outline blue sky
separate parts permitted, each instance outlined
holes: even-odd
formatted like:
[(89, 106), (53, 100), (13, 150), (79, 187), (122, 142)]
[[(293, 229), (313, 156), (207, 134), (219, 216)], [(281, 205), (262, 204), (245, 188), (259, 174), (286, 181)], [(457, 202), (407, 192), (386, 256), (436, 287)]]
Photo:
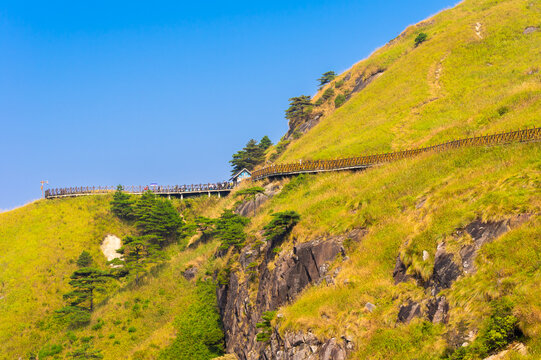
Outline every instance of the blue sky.
[(252, 138), (260, 139), (266, 134), (276, 143), (288, 128), (283, 115), (290, 97), (315, 93), (319, 74), (329, 70), (342, 72), (400, 33), (405, 27), (457, 2), (448, 0), (374, 1), (325, 0), (273, 1), (112, 1), (51, 1), (1, 1), (0, 6), (0, 209), (9, 209), (40, 197), (39, 180), (48, 180), (51, 187), (91, 185), (173, 184), (212, 182), (228, 178), (230, 156)]

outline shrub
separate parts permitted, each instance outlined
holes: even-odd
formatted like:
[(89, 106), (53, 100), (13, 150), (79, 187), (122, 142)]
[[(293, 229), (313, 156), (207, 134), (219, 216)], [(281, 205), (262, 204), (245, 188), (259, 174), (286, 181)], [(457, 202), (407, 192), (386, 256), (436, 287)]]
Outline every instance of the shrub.
[(343, 105), (346, 101), (346, 96), (344, 94), (341, 94), (337, 95), (334, 102), (335, 104), (335, 108), (338, 108)]
[(330, 98), (334, 96), (335, 92), (334, 90), (335, 89), (330, 88), (326, 89), (321, 98), (325, 101), (326, 101)]
[(79, 267), (88, 267), (92, 264), (93, 260), (90, 254), (85, 250), (83, 250), (80, 255), (76, 263)]
[(506, 106), (503, 106), (499, 107), (497, 111), (500, 116), (502, 116), (509, 112), (511, 110)]
[(300, 214), (292, 210), (275, 213), (271, 215), (273, 218), (270, 223), (264, 226), (264, 235), (272, 239), (281, 237), (287, 234), (300, 220)]
[(132, 333), (136, 332), (136, 328), (132, 326), (133, 327), (128, 328), (128, 332), (131, 333)]
[(261, 322), (256, 324), (256, 327), (261, 330), (257, 335), (255, 339), (259, 342), (266, 342), (270, 340), (270, 336), (272, 332), (272, 329), (271, 322), (274, 318), (276, 314), (276, 311), (268, 311), (263, 313)]
[(314, 105), (317, 106), (321, 106), (324, 102), (323, 98), (321, 96), (315, 103)]
[(422, 32), (418, 34), (414, 41), (416, 46), (420, 45), (422, 43), (427, 40), (428, 36), (426, 33)]
[(104, 324), (104, 322), (101, 318), (99, 319), (98, 319), (96, 324), (95, 324), (90, 328), (95, 331), (96, 331), (102, 328)]
[(53, 356), (62, 352), (63, 348), (61, 345), (55, 344), (49, 344), (51, 345), (46, 345), (39, 351), (38, 356), (39, 359), (43, 359), (47, 357)]
[(344, 80), (342, 79), (335, 82), (335, 87), (338, 88), (342, 87), (344, 83)]
[(448, 357), (449, 360), (462, 360), (474, 358), (483, 358), (504, 348), (518, 337), (520, 337), (521, 333), (518, 327), (518, 321), (516, 317), (512, 315), (513, 304), (508, 300), (504, 298), (491, 303), (492, 309), (490, 317), (480, 331), (478, 337), (473, 343), (466, 347), (460, 347), (454, 350)]

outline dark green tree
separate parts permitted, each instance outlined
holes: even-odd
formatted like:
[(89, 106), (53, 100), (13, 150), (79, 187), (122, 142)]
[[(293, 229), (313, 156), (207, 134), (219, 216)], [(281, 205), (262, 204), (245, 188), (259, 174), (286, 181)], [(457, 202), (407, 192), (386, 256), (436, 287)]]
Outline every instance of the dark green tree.
[(118, 217), (123, 220), (131, 220), (134, 215), (134, 211), (133, 207), (134, 201), (132, 200), (130, 195), (125, 193), (121, 185), (118, 185), (115, 194), (113, 195), (113, 199), (110, 204), (111, 206), (111, 211)]
[(308, 112), (307, 109), (312, 105), (310, 96), (302, 95), (298, 97), (294, 97), (289, 99), (290, 104), (289, 108), (285, 112), (285, 116), (291, 123), (305, 118)]
[(155, 235), (159, 240), (160, 245), (176, 240), (178, 235), (179, 229), (184, 224), (177, 211), (169, 200), (165, 199), (154, 199), (152, 206), (150, 208), (149, 213), (145, 213), (141, 218), (137, 220), (136, 224), (143, 235)]
[(418, 34), (414, 41), (416, 46), (420, 45), (422, 43), (427, 40), (428, 36), (426, 33), (422, 32)]
[(151, 213), (152, 209), (156, 202), (156, 195), (152, 191), (148, 190), (148, 191), (144, 192), (140, 198), (135, 202), (134, 209), (134, 216), (136, 220), (136, 226), (141, 226), (140, 223), (142, 222), (144, 223)]
[(93, 264), (93, 260), (90, 254), (85, 250), (84, 249), (78, 258), (78, 259), (76, 263), (79, 267), (88, 267)]
[(259, 147), (263, 150), (263, 152), (269, 148), (269, 147), (273, 145), (272, 142), (269, 137), (265, 135), (260, 141), (259, 143)]
[(108, 273), (95, 268), (86, 267), (77, 270), (70, 276), (71, 280), (69, 282), (73, 290), (63, 296), (68, 303), (68, 306), (73, 307), (77, 307), (91, 311), (93, 310), (94, 297), (95, 292), (104, 290), (102, 285), (107, 281), (107, 277), (111, 277)]
[(84, 326), (90, 323), (91, 314), (88, 309), (77, 306), (69, 306), (69, 305), (55, 311), (57, 318), (60, 318), (67, 322), (71, 328), (76, 328)]
[(227, 250), (232, 246), (239, 249), (243, 246), (246, 239), (246, 234), (244, 231), (245, 226), (249, 223), (249, 219), (239, 215), (228, 209), (226, 209), (216, 221), (216, 226), (215, 228), (217, 237), (221, 240), (220, 250)]
[(257, 186), (259, 187), (253, 187), (240, 190), (236, 192), (235, 196), (242, 196), (244, 200), (252, 201), (253, 205), (254, 217), (256, 214), (256, 206), (255, 201), (257, 197), (258, 194), (264, 194), (265, 190), (264, 188)]
[(270, 340), (270, 338), (272, 331), (271, 321), (273, 320), (276, 314), (276, 311), (268, 311), (263, 313), (262, 317), (262, 321), (256, 324), (256, 327), (261, 331), (257, 334), (256, 339), (259, 342), (266, 342)]
[(233, 167), (232, 174), (235, 174), (245, 168), (249, 170), (253, 170), (256, 166), (264, 161), (264, 151), (260, 145), (252, 138), (246, 145), (243, 149), (234, 154), (232, 160), (229, 160)]
[(319, 87), (320, 89), (324, 86), (329, 83), (336, 78), (337, 74), (333, 71), (329, 71), (322, 74), (321, 78), (317, 79), (319, 82)]
[(154, 235), (144, 235), (142, 236), (129, 236), (124, 239), (124, 245), (116, 251), (122, 255), (122, 259), (115, 259), (114, 265), (122, 264), (123, 266), (135, 280), (135, 283), (139, 283), (142, 277), (149, 269), (150, 265), (158, 262), (165, 257), (164, 253), (159, 247), (160, 239)]
[(294, 226), (300, 221), (300, 215), (295, 211), (289, 210), (286, 211), (275, 213), (271, 215), (273, 218), (264, 228), (264, 235), (272, 239), (284, 236), (291, 231)]

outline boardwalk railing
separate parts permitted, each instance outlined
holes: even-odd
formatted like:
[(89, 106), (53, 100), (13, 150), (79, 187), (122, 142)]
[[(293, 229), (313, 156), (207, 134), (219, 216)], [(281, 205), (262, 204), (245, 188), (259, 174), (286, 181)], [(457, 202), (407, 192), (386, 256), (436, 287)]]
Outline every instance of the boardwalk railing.
[[(419, 154), (432, 151), (438, 152), (470, 146), (486, 146), (504, 144), (514, 142), (523, 142), (541, 140), (541, 127), (495, 134), (455, 140), (427, 147), (373, 155), (327, 160), (305, 161), (297, 163), (274, 165), (269, 166), (252, 172), (251, 180), (255, 181), (267, 178), (305, 173), (311, 173), (352, 169), (363, 169), (378, 164), (413, 157)], [(216, 183), (166, 186), (124, 186), (125, 193), (140, 194), (148, 190), (157, 194), (170, 195), (196, 194), (230, 192), (236, 184), (229, 182)], [(45, 198), (67, 197), (72, 196), (107, 194), (115, 191), (115, 187), (111, 186), (104, 187), (75, 187), (45, 190)]]
[[(122, 191), (133, 194), (141, 194), (149, 190), (154, 193), (164, 195), (178, 195), (204, 193), (212, 193), (229, 192), (234, 187), (233, 183), (227, 182), (223, 182), (219, 183), (197, 184), (186, 185), (150, 186), (124, 186)], [(45, 198), (68, 197), (87, 195), (94, 195), (111, 193), (117, 190), (115, 186), (107, 186), (103, 187), (76, 187), (47, 189), (45, 192)]]
[(453, 149), (471, 146), (485, 146), (503, 144), (513, 142), (523, 142), (528, 141), (541, 140), (541, 128), (537, 127), (534, 128), (495, 134), (461, 139), (459, 139), (436, 145), (414, 149), (380, 154), (329, 160), (304, 161), (296, 163), (273, 165), (252, 172), (252, 181), (278, 176), (284, 176), (296, 174), (343, 170), (352, 169), (360, 169), (381, 163), (412, 157), (424, 152), (436, 151), (438, 152)]

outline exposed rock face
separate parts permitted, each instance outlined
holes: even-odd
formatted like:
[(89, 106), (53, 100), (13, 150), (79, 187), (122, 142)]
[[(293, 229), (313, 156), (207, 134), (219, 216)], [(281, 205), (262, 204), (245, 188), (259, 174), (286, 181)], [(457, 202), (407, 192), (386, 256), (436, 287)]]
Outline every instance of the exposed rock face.
[(409, 303), (400, 307), (398, 315), (398, 320), (399, 322), (408, 323), (415, 317), (417, 317), (421, 316), (421, 307), (419, 303), (410, 301)]
[(480, 248), (485, 244), (491, 242), (511, 229), (529, 220), (530, 214), (521, 214), (506, 220), (484, 222), (480, 220), (475, 220), (462, 229), (456, 231), (455, 236), (459, 237), (467, 233), (472, 239), (474, 243), (463, 246), (460, 252), (460, 259), (455, 259), (454, 255), (446, 251), (445, 243), (439, 244), (436, 252), (433, 271), (427, 282), (418, 275), (407, 275), (408, 266), (398, 256), (393, 274), (395, 284), (407, 281), (411, 278), (415, 279), (418, 285), (424, 287), (431, 295), (420, 304), (411, 301), (406, 305), (402, 305), (399, 310), (398, 321), (408, 323), (413, 317), (423, 315), (430, 321), (437, 323), (448, 323), (449, 304), (444, 296), (436, 296), (443, 290), (451, 287), (459, 276), (475, 272), (475, 266), (474, 262)]
[(281, 186), (276, 183), (270, 183), (265, 186), (265, 194), (258, 194), (254, 200), (249, 200), (245, 201), (236, 209), (236, 213), (242, 216), (248, 217), (253, 215), (255, 211), (259, 208), (269, 199), (275, 195), (281, 190)]
[[(286, 334), (283, 338), (275, 331), (269, 344), (257, 342), (255, 338), (258, 331), (255, 325), (260, 322), (263, 312), (274, 310), (291, 301), (307, 286), (324, 281), (328, 284), (333, 282), (333, 274), (329, 273), (330, 263), (340, 254), (344, 255), (342, 244), (346, 238), (357, 240), (365, 233), (360, 230), (355, 230), (346, 235), (318, 239), (297, 245), (289, 252), (276, 255), (270, 250), (276, 245), (270, 243), (258, 249), (247, 247), (241, 253), (239, 261), (244, 269), (258, 258), (261, 262), (257, 269), (257, 292), (250, 294), (250, 279), (240, 273), (231, 272), (228, 285), (220, 286), (217, 292), (220, 311), (224, 326), (227, 352), (235, 353), (241, 360), (268, 359), (340, 359), (347, 349), (346, 340), (336, 340), (320, 341), (310, 334)], [(274, 257), (274, 266), (270, 271), (268, 264)]]
[(259, 359), (272, 360), (302, 360), (306, 359), (315, 360), (345, 360), (348, 352), (353, 349), (353, 345), (347, 338), (343, 337), (339, 339), (332, 338), (324, 342), (317, 339), (312, 333), (292, 332), (286, 333), (282, 339), (276, 331), (273, 335), (269, 346), (264, 350)]
[(379, 70), (374, 73), (370, 75), (365, 78), (364, 74), (358, 77), (355, 81), (355, 85), (351, 92), (348, 96), (348, 99), (354, 94), (361, 91), (362, 90), (375, 79), (383, 73), (383, 70)]
[(294, 138), (295, 134), (304, 134), (319, 123), (323, 115), (321, 113), (317, 113), (312, 115), (302, 122), (298, 122), (290, 123), (289, 129), (284, 138), (286, 140), (290, 140)]

